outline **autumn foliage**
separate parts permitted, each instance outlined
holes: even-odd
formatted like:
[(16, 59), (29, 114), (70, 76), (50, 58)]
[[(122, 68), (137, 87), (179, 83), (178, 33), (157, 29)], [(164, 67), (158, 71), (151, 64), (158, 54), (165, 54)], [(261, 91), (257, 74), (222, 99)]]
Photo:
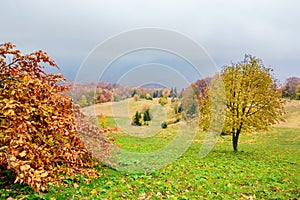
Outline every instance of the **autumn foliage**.
[(102, 149), (101, 153), (98, 153), (97, 157), (104, 159), (108, 157), (110, 143), (102, 134), (98, 127), (88, 122), (80, 111), (79, 106), (75, 106), (69, 97), (62, 95), (69, 87), (61, 83), (66, 79), (60, 74), (47, 74), (44, 70), (44, 66), (53, 67), (58, 67), (52, 59), (44, 52), (40, 50), (30, 54), (22, 55), (19, 50), (16, 50), (14, 45), (10, 43), (5, 43), (0, 45), (0, 167), (1, 171), (0, 176), (3, 176), (7, 170), (12, 170), (15, 178), (15, 183), (19, 182), (30, 185), (35, 191), (39, 191), (47, 189), (47, 183), (63, 179), (65, 175), (71, 176), (79, 173), (92, 176), (98, 175), (93, 167), (96, 163), (88, 149), (90, 144), (82, 141), (81, 137), (92, 137), (97, 139), (97, 148)]
[[(284, 107), (285, 101), (281, 98), (281, 94), (277, 89), (277, 81), (272, 75), (272, 68), (265, 67), (262, 60), (250, 55), (246, 55), (243, 61), (224, 66), (220, 74), (224, 87), (217, 82), (219, 76), (216, 76), (210, 79), (203, 80), (196, 83), (199, 94), (200, 120), (200, 125), (204, 130), (208, 130), (212, 120), (210, 116), (213, 110), (216, 110), (221, 113), (223, 105), (226, 106), (226, 111), (224, 114), (224, 118), (223, 133), (232, 135), (233, 147), (234, 151), (238, 151), (238, 142), (240, 134), (244, 132), (252, 132), (261, 130), (265, 130), (271, 125), (283, 121)], [(213, 107), (212, 100), (215, 100), (218, 104)], [(216, 88), (210, 91), (209, 88)]]
[(288, 98), (290, 98), (292, 100), (300, 100), (300, 78), (298, 77), (289, 77), (291, 78), (287, 78), (283, 86), (279, 89), (281, 92), (283, 97)]

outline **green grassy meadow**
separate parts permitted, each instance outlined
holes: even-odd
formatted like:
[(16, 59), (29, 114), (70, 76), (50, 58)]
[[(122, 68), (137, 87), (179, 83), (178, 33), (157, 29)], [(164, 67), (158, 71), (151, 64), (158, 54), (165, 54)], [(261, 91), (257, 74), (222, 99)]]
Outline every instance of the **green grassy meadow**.
[[(143, 199), (300, 199), (300, 128), (297, 124), (300, 120), (300, 102), (292, 101), (287, 104), (286, 122), (270, 128), (269, 130), (250, 134), (245, 133), (241, 135), (239, 142), (239, 153), (232, 152), (231, 136), (220, 136), (213, 150), (205, 158), (200, 158), (199, 152), (205, 136), (204, 132), (199, 131), (186, 152), (172, 163), (159, 170), (150, 173), (128, 173), (118, 171), (109, 167), (98, 168), (104, 175), (87, 183), (83, 177), (66, 177), (64, 187), (50, 186), (48, 193), (34, 194), (29, 188), (18, 186), (11, 190), (1, 190), (0, 198), (6, 199), (10, 196), (26, 199)], [(170, 125), (167, 129), (160, 129), (151, 137), (135, 137), (126, 133), (109, 133), (108, 136), (117, 138), (116, 142), (121, 148), (131, 152), (144, 153), (152, 152), (162, 148), (175, 138), (180, 124)], [(109, 126), (117, 125), (114, 118), (118, 118), (124, 121), (126, 117), (123, 112), (112, 118), (108, 103), (97, 107), (97, 112), (106, 113)], [(127, 112), (131, 114), (141, 107), (145, 102), (141, 100), (135, 103), (129, 102), (130, 106)], [(165, 111), (166, 116), (171, 116), (168, 106)], [(115, 110), (122, 108), (122, 104), (115, 106)], [(158, 113), (163, 112), (158, 109)]]

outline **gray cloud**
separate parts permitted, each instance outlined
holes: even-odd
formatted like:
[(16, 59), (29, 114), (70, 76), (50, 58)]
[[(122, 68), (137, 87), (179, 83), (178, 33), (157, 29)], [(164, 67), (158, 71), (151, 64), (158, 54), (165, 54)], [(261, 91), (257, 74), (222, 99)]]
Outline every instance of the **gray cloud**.
[(232, 61), (240, 61), (245, 53), (251, 53), (263, 59), (264, 63), (274, 68), (276, 76), (282, 80), (290, 76), (300, 75), (299, 61), (300, 43), (300, 15), (299, 11), (300, 2), (295, 0), (266, 0), (262, 1), (256, 0), (240, 1), (236, 0), (176, 1), (172, 0), (156, 1), (137, 0), (83, 1), (76, 0), (70, 1), (42, 1), (2, 0), (1, 5), (1, 17), (0, 42), (12, 41), (21, 49), (28, 52), (38, 49), (42, 49), (48, 52), (60, 65), (64, 74), (72, 80), (75, 76), (75, 72), (88, 54), (95, 46), (112, 36), (128, 30), (145, 27), (154, 27), (170, 29), (186, 35), (204, 47), (219, 67)]

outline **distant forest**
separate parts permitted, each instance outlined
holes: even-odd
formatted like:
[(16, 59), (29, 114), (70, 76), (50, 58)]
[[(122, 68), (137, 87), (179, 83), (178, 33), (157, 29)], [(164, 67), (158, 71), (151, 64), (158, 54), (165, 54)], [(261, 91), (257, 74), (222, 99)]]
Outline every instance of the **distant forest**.
[(181, 98), (184, 90), (182, 89), (178, 91), (177, 87), (171, 88), (162, 88), (136, 87), (132, 87), (126, 86), (119, 84), (115, 84), (104, 82), (100, 82), (98, 83), (73, 83), (72, 88), (67, 94), (67, 95), (72, 97), (73, 102), (83, 107), (99, 103), (111, 102), (112, 101), (117, 102), (131, 97), (144, 99), (151, 100), (154, 98), (159, 98), (166, 95), (171, 98), (174, 97)]
[[(80, 105), (82, 107), (84, 107), (99, 103), (111, 102), (112, 101), (117, 102), (131, 97), (151, 100), (154, 98), (159, 98), (166, 95), (171, 98), (175, 97), (177, 98), (181, 98), (185, 89), (178, 90), (176, 87), (172, 88), (167, 88), (135, 87), (131, 87), (113, 83), (102, 82), (96, 83), (92, 82), (90, 83), (72, 83), (73, 90), (68, 91), (67, 95), (72, 97), (73, 102)], [(286, 79), (285, 83), (280, 87), (278, 89), (281, 93), (284, 98), (292, 99), (296, 100), (300, 100), (300, 77), (291, 77)], [(207, 78), (205, 79), (199, 80), (192, 84), (197, 87), (198, 93), (203, 93), (204, 88), (210, 83), (211, 78)]]

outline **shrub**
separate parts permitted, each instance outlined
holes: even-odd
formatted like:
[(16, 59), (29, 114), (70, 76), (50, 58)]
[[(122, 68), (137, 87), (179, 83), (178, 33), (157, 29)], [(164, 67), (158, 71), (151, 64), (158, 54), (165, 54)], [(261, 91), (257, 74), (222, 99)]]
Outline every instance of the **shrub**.
[(97, 155), (102, 158), (109, 156), (109, 148), (110, 142), (104, 137), (96, 126), (89, 123), (80, 111), (80, 107), (73, 104), (70, 98), (61, 94), (70, 88), (61, 84), (65, 79), (61, 74), (48, 74), (44, 72), (41, 63), (45, 63), (53, 67), (58, 67), (52, 59), (44, 52), (40, 50), (31, 54), (21, 55), (20, 50), (15, 50), (15, 46), (10, 43), (0, 44), (0, 153), (0, 165), (1, 171), (7, 171), (12, 170), (15, 183), (19, 182), (29, 185), (36, 191), (45, 190), (48, 182), (56, 182), (63, 179), (65, 175), (72, 176), (79, 173), (94, 176), (98, 174), (93, 168), (95, 161), (93, 161), (92, 156), (88, 149), (91, 145), (83, 142), (80, 137), (94, 137), (98, 138), (98, 148), (103, 150)]
[(148, 100), (153, 100), (152, 96), (148, 93), (145, 95), (145, 99)]
[(168, 102), (168, 101), (167, 97), (160, 97), (159, 100), (159, 104), (162, 106), (166, 105)]
[(169, 126), (168, 125), (166, 121), (164, 121), (161, 125), (162, 128), (165, 129)]
[(138, 96), (140, 95), (136, 94), (133, 96), (134, 100), (134, 101), (138, 101), (140, 97)]
[(108, 128), (107, 127), (107, 122), (106, 117), (103, 113), (101, 116), (101, 118), (99, 124), (102, 129)]

